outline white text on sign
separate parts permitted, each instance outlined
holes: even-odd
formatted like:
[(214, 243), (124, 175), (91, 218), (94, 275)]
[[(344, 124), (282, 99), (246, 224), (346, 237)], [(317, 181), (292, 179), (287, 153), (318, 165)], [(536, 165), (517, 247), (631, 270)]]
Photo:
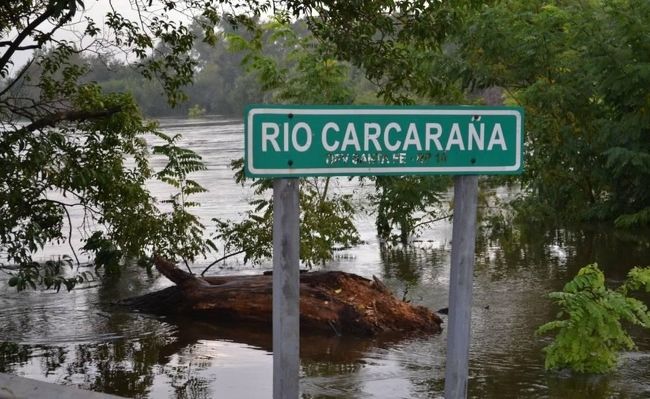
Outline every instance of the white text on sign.
[[(486, 123), (474, 122), (466, 124), (452, 123), (446, 131), (440, 123), (409, 123), (405, 131), (400, 124), (393, 122), (382, 125), (372, 122), (357, 124), (350, 122), (342, 128), (335, 122), (327, 122), (319, 133), (320, 143), (325, 150), (331, 152), (361, 151), (366, 152), (388, 152), (413, 150), (418, 151), (471, 151), (475, 150), (482, 151), (508, 150), (501, 123), (496, 123), (486, 128)], [(309, 124), (302, 122), (292, 124), (288, 123), (262, 122), (261, 127), (261, 152), (287, 152), (291, 151), (304, 152), (308, 151), (314, 142), (314, 134)]]

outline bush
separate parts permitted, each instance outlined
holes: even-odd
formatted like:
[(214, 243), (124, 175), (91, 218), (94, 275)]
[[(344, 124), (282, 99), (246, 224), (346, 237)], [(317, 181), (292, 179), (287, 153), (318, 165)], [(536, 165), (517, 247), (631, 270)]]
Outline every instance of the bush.
[(554, 341), (544, 349), (546, 356), (545, 365), (546, 369), (557, 369), (568, 368), (581, 373), (603, 373), (615, 368), (619, 351), (635, 349), (635, 344), (623, 327), (621, 320), (646, 328), (650, 328), (650, 313), (647, 307), (642, 301), (628, 296), (629, 291), (643, 289), (650, 293), (650, 267), (642, 268), (637, 267), (631, 270), (625, 282), (615, 290), (605, 287), (605, 277), (595, 263), (582, 268), (574, 279), (566, 284), (562, 292), (554, 292), (548, 295), (562, 308), (557, 319), (540, 326), (536, 332), (538, 335), (557, 330)]

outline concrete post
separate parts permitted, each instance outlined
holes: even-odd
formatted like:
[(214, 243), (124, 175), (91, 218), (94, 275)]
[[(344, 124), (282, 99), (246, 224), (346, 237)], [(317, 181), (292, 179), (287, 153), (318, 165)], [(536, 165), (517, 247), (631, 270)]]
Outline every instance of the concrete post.
[(273, 399), (298, 399), (299, 393), (299, 193), (299, 179), (275, 179), (273, 185), (273, 312)]
[(469, 348), (470, 344), (473, 271), (476, 234), (476, 221), (478, 186), (478, 176), (456, 176), (454, 188), (454, 208), (452, 242), (450, 279), (449, 306), (447, 336), (447, 346), (445, 380), (445, 399), (467, 399)]

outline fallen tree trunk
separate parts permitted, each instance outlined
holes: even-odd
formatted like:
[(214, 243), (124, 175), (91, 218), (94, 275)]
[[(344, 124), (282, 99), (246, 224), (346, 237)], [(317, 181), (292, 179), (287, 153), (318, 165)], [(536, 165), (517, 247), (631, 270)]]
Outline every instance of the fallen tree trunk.
[[(398, 299), (377, 279), (370, 280), (353, 274), (335, 271), (320, 271), (300, 274), (300, 321), (302, 331), (317, 331), (334, 333), (338, 335), (375, 335), (387, 332), (439, 332), (441, 321), (437, 315), (422, 306), (415, 306)], [(157, 292), (125, 300), (121, 304), (140, 311), (157, 314), (191, 314), (207, 316), (212, 320), (240, 320), (272, 324), (272, 275), (199, 277), (179, 269), (172, 263), (159, 257), (154, 257), (155, 268), (177, 285)]]

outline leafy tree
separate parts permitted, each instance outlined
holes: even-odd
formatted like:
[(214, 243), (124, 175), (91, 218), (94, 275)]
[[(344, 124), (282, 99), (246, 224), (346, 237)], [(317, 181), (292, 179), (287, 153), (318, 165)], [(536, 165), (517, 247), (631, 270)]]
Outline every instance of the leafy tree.
[(648, 43), (644, 38), (649, 34), (650, 6), (645, 0), (605, 1), (584, 2), (506, 1), (485, 10), (470, 21), (464, 48), (468, 61), (480, 80), (506, 88), (509, 99), (525, 107), (527, 114), (527, 144), (526, 171), (523, 180), (529, 196), (520, 209), (532, 210), (546, 218), (557, 216), (566, 220), (614, 220), (621, 226), (647, 225), (650, 200), (650, 167), (649, 115), (647, 111), (650, 63)]
[[(175, 105), (184, 98), (182, 87), (191, 82), (196, 64), (190, 53), (195, 36), (184, 23), (176, 21), (174, 12), (178, 10), (186, 15), (194, 10), (205, 41), (215, 41), (214, 28), (218, 21), (217, 2), (205, 1), (162, 2), (140, 1), (132, 2), (139, 17), (132, 21), (113, 8), (107, 13), (103, 36), (95, 23), (84, 14), (84, 2), (76, 0), (7, 1), (0, 4), (0, 115), (0, 251), (7, 262), (18, 266), (9, 282), (19, 288), (41, 284), (58, 289), (63, 286), (69, 289), (86, 278), (84, 274), (68, 277), (59, 274), (62, 264), (79, 263), (72, 242), (70, 210), (78, 207), (84, 214), (83, 237), (86, 241), (85, 250), (95, 254), (96, 265), (105, 267), (107, 272), (119, 272), (118, 264), (125, 259), (142, 256), (152, 250), (189, 260), (210, 249), (202, 240), (202, 226), (187, 210), (192, 204), (186, 197), (203, 189), (187, 175), (203, 167), (197, 155), (176, 145), (177, 137), (170, 138), (157, 132), (156, 125), (143, 119), (131, 95), (123, 93), (105, 93), (98, 84), (83, 79), (89, 68), (83, 61), (84, 52), (124, 51), (132, 54), (135, 66), (145, 78), (158, 81), (170, 104)], [(149, 178), (160, 178), (180, 191), (169, 200), (171, 211), (162, 212), (145, 186)], [(50, 242), (68, 242), (71, 251), (59, 262), (36, 263), (31, 257)], [(145, 136), (154, 134), (165, 142), (153, 151), (168, 158), (168, 165), (157, 174), (150, 166)], [(59, 37), (58, 32), (80, 18), (85, 25), (80, 34), (93, 43), (85, 47)], [(11, 75), (11, 68), (17, 53), (33, 52), (27, 64)]]
[[(464, 34), (465, 22), (484, 2), (469, 1), (449, 2), (405, 1), (363, 1), (351, 3), (328, 1), (308, 1), (302, 2), (305, 12), (310, 15), (309, 26), (315, 36), (332, 47), (337, 56), (349, 61), (364, 71), (367, 78), (377, 86), (384, 102), (390, 104), (470, 103), (479, 100), (477, 96), (471, 97), (471, 90), (476, 85), (461, 54), (456, 35)], [(376, 193), (373, 197), (373, 204), (376, 208), (376, 223), (378, 234), (382, 240), (391, 241), (396, 238), (405, 246), (417, 227), (438, 219), (441, 194), (451, 185), (451, 178), (444, 176), (412, 176), (408, 177), (379, 177), (375, 179)], [(395, 228), (399, 230), (399, 234), (394, 233)]]
[(433, 2), (421, 0), (405, 0), (340, 2), (329, 0), (302, 0), (300, 10), (309, 15), (309, 27), (316, 37), (332, 45), (338, 57), (348, 60), (365, 71), (368, 78), (377, 84), (386, 103), (399, 104), (418, 102), (458, 103), (467, 101), (463, 91), (469, 80), (469, 74), (459, 53), (459, 47), (454, 36), (464, 33), (465, 23), (470, 16), (485, 5), (484, 1), (465, 0), (452, 2)]
[(226, 16), (221, 18), (215, 29), (215, 41), (206, 41), (203, 27), (196, 21), (191, 23), (188, 28), (194, 37), (190, 53), (195, 63), (193, 70), (194, 75), (192, 81), (182, 88), (187, 100), (171, 107), (165, 97), (158, 95), (160, 87), (157, 81), (143, 81), (142, 74), (131, 64), (113, 56), (109, 57), (103, 55), (85, 54), (79, 62), (89, 65), (89, 72), (81, 79), (96, 82), (107, 92), (128, 92), (132, 94), (144, 114), (149, 117), (168, 116), (184, 117), (189, 115), (191, 106), (195, 105), (205, 109), (206, 114), (232, 115), (241, 117), (246, 104), (262, 102), (262, 94), (258, 83), (253, 76), (246, 74), (241, 64), (242, 55), (228, 50), (224, 35), (237, 31), (241, 34), (245, 34), (245, 29), (236, 30)]
[(408, 103), (419, 96), (419, 101), (465, 103), (473, 101), (482, 89), (498, 87), (506, 94), (504, 101), (523, 105), (527, 114), (526, 168), (522, 181), (525, 199), (517, 207), (526, 217), (553, 218), (560, 220), (607, 220), (626, 227), (649, 225), (650, 192), (648, 114), (648, 42), (650, 6), (645, 0), (602, 0), (583, 2), (533, 1), (512, 0), (484, 2), (373, 1), (345, 2), (308, 0), (301, 2), (315, 36), (334, 45), (338, 56), (364, 68), (369, 78), (378, 84), (387, 102)]
[[(440, 211), (441, 195), (449, 186), (451, 179), (444, 177), (433, 178), (429, 176), (405, 176), (399, 177), (387, 176), (375, 178), (376, 193), (372, 198), (372, 202), (376, 209), (376, 226), (379, 238), (386, 242), (397, 241), (403, 245), (408, 245), (412, 234), (416, 232), (418, 228), (438, 220), (445, 215)], [(399, 227), (399, 234), (398, 241), (392, 234), (394, 227)]]
[[(269, 22), (252, 26), (248, 39), (235, 33), (227, 36), (233, 51), (242, 51), (244, 55), (242, 61), (247, 69), (256, 76), (262, 87), (276, 101), (292, 103), (350, 103), (353, 95), (347, 86), (348, 69), (345, 65), (320, 52), (314, 44), (313, 37), (301, 33), (301, 23), (291, 25), (285, 15), (278, 15)], [(358, 233), (353, 223), (354, 210), (350, 195), (334, 193), (330, 190), (331, 178), (302, 178), (300, 182), (300, 257), (307, 264), (322, 263), (332, 258), (335, 247), (348, 247), (359, 242)], [(272, 186), (269, 179), (260, 179), (252, 183), (256, 196), (251, 202), (252, 209), (241, 222), (215, 220), (217, 227), (216, 237), (225, 243), (226, 251), (235, 254), (245, 252), (245, 260), (257, 261), (272, 256), (272, 199), (268, 199), (268, 191)], [(237, 181), (243, 184), (245, 180), (243, 173), (243, 159), (233, 162)], [(276, 53), (285, 54), (285, 57), (276, 57)], [(278, 46), (287, 51), (277, 51)]]
[(595, 263), (581, 269), (573, 280), (566, 284), (562, 292), (554, 292), (548, 295), (562, 308), (558, 318), (539, 327), (537, 335), (557, 331), (554, 341), (544, 349), (546, 353), (545, 367), (549, 369), (568, 368), (583, 373), (601, 373), (609, 371), (616, 366), (619, 351), (634, 349), (635, 345), (632, 339), (622, 326), (622, 321), (650, 329), (650, 312), (643, 302), (630, 296), (631, 291), (642, 289), (650, 293), (650, 268), (634, 268), (629, 272), (627, 280), (615, 290), (606, 287), (604, 275)]
[[(332, 259), (334, 250), (350, 247), (359, 243), (359, 236), (353, 221), (355, 211), (350, 194), (335, 194), (327, 191), (330, 179), (301, 179), (299, 199), (301, 212), (300, 217), (300, 258), (306, 265), (311, 266)], [(272, 180), (260, 180), (253, 181), (255, 198), (250, 202), (252, 210), (246, 212), (245, 217), (239, 221), (215, 219), (216, 227), (215, 237), (225, 244), (224, 255), (206, 268), (203, 273), (220, 261), (244, 252), (246, 261), (258, 262), (272, 256), (273, 204), (268, 192), (272, 186)], [(236, 180), (243, 184), (243, 160), (233, 161), (233, 169), (237, 170)]]

